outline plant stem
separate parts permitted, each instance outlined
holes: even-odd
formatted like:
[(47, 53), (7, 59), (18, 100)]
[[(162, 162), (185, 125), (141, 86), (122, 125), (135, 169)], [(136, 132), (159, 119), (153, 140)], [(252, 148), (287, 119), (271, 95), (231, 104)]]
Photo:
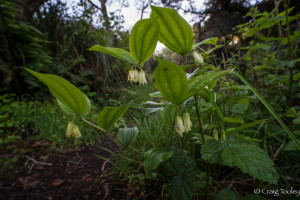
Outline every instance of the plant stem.
[(143, 167), (143, 165), (142, 161), (138, 158), (136, 156), (129, 148), (129, 147), (122, 142), (110, 133), (107, 131), (98, 126), (87, 120), (81, 116), (81, 119), (85, 122), (94, 127), (106, 133), (112, 138), (126, 149), (127, 149), (130, 154), (137, 160), (142, 167)]
[(168, 147), (168, 150), (170, 150), (170, 146), (171, 146), (173, 140), (173, 136), (175, 125), (175, 120), (178, 113), (178, 107), (176, 107), (176, 109), (173, 122), (171, 132), (171, 136)]
[(202, 140), (204, 144), (205, 142), (204, 133), (201, 120), (200, 114), (199, 110), (198, 105), (197, 95), (194, 95), (195, 106), (197, 118), (198, 120), (198, 127), (199, 131), (201, 134)]

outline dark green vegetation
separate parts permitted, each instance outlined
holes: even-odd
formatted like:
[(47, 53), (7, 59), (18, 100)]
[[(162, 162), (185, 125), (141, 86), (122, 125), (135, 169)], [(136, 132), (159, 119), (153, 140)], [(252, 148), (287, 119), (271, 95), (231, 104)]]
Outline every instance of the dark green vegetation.
[[(300, 187), (300, 143), (300, 115), (299, 24), (299, 3), (295, 1), (262, 2), (253, 7), (246, 1), (207, 1), (205, 11), (197, 11), (192, 5), (189, 11), (203, 18), (209, 17), (202, 27), (197, 22), (192, 28), (174, 9), (152, 6), (150, 18), (141, 20), (133, 27), (130, 34), (121, 28), (122, 22), (115, 14), (107, 15), (105, 0), (101, 1), (102, 27), (94, 28), (92, 15), (97, 13), (91, 1), (81, 1), (79, 5), (84, 12), (70, 16), (62, 2), (46, 3), (31, 14), (6, 1), (0, 1), (1, 21), (1, 105), (0, 117), (1, 151), (15, 155), (14, 147), (24, 141), (36, 141), (50, 142), (53, 149), (63, 148), (67, 145), (91, 145), (104, 138), (109, 138), (120, 147), (118, 153), (104, 147), (98, 147), (111, 154), (111, 158), (101, 155), (96, 155), (112, 165), (111, 172), (112, 176), (137, 188), (133, 193), (129, 192), (123, 199), (170, 199), (174, 200), (197, 199), (299, 199)], [(1, 179), (16, 176), (15, 171), (27, 152), (22, 148), (14, 158), (1, 157)], [(168, 47), (154, 59), (153, 53), (158, 40)], [(164, 6), (180, 9), (179, 1), (161, 1)], [(142, 86), (147, 76), (148, 84)], [(217, 20), (221, 26), (213, 25)], [(143, 4), (142, 12), (147, 6)]]

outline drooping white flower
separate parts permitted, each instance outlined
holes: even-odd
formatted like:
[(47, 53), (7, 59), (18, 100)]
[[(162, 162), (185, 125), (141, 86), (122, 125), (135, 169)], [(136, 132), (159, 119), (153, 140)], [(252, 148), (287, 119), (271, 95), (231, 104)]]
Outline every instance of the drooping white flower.
[(201, 55), (201, 53), (200, 55), (197, 51), (193, 51), (193, 54), (192, 54), (194, 58), (196, 63), (204, 63), (203, 58)]
[(133, 69), (131, 69), (130, 71), (129, 69), (128, 80), (129, 81), (132, 83), (134, 79), (134, 76), (135, 74)]
[(183, 119), (185, 131), (186, 132), (190, 131), (192, 126), (192, 122), (191, 122), (189, 113), (185, 113), (183, 116)]
[(72, 122), (68, 122), (68, 125), (66, 131), (66, 136), (71, 137), (77, 138), (82, 137), (82, 136), (79, 129), (77, 125), (76, 125)]
[(134, 73), (133, 83), (134, 81), (135, 83), (139, 81), (139, 73), (135, 68)]
[(180, 116), (177, 116), (175, 119), (175, 128), (178, 134), (180, 134), (181, 138), (182, 137), (185, 130), (182, 119)]
[(146, 75), (145, 77), (145, 73), (142, 69), (139, 73), (139, 81), (138, 79), (139, 84), (144, 84), (142, 85), (147, 84)]

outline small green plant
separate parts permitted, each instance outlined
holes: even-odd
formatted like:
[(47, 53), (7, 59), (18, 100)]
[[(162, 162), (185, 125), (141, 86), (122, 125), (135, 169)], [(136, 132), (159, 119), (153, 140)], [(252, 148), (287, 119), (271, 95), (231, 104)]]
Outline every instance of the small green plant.
[[(158, 92), (149, 94), (150, 96), (160, 99), (160, 103), (156, 102), (151, 103), (160, 106), (150, 112), (161, 111), (161, 127), (154, 130), (143, 130), (139, 132), (137, 128), (121, 128), (116, 136), (109, 132), (114, 125), (130, 107), (125, 105), (117, 107), (105, 107), (100, 113), (97, 120), (97, 125), (89, 121), (84, 117), (90, 112), (91, 106), (89, 99), (76, 87), (61, 77), (48, 74), (42, 74), (26, 68), (26, 70), (32, 74), (47, 86), (57, 101), (62, 110), (71, 115), (67, 135), (78, 137), (82, 136), (74, 121), (77, 117), (101, 131), (110, 135), (131, 157), (126, 158), (144, 169), (146, 179), (155, 180), (160, 177), (169, 187), (170, 192), (167, 196), (172, 199), (179, 200), (191, 199), (196, 189), (196, 177), (203, 177), (203, 170), (206, 176), (201, 195), (208, 197), (211, 185), (210, 166), (214, 164), (219, 164), (230, 167), (237, 167), (244, 173), (249, 175), (256, 179), (272, 184), (277, 184), (278, 174), (272, 161), (265, 150), (261, 149), (255, 139), (239, 133), (243, 130), (264, 123), (266, 119), (260, 119), (246, 123), (241, 116), (248, 108), (249, 100), (241, 99), (227, 111), (218, 105), (219, 96), (223, 94), (217, 92), (217, 81), (222, 78), (226, 83), (225, 75), (233, 75), (239, 78), (245, 85), (238, 85), (252, 91), (279, 123), (294, 142), (299, 149), (299, 143), (293, 134), (269, 104), (246, 79), (231, 69), (223, 71), (210, 67), (213, 70), (202, 70), (209, 67), (205, 64), (201, 55), (198, 51), (202, 51), (200, 46), (204, 44), (213, 44), (213, 49), (203, 51), (204, 54), (209, 54), (220, 47), (217, 43), (217, 38), (211, 38), (194, 45), (193, 31), (189, 24), (173, 9), (156, 7), (152, 6), (152, 11), (150, 19), (143, 19), (137, 22), (132, 30), (129, 41), (129, 52), (122, 49), (97, 45), (93, 46), (89, 50), (105, 53), (123, 60), (131, 64), (132, 68), (129, 72), (128, 81), (146, 85), (146, 76), (152, 83), (152, 78), (143, 71), (143, 63), (153, 55), (157, 42), (161, 42), (174, 52), (185, 57), (190, 53), (194, 55), (196, 63), (191, 65), (180, 66), (172, 62), (157, 58), (159, 64), (153, 72), (154, 85)], [(141, 141), (139, 135), (143, 133), (148, 140)], [(185, 70), (196, 67), (194, 71), (187, 75)], [(134, 143), (143, 143), (143, 147), (136, 147)], [(233, 127), (232, 124), (241, 124)]]

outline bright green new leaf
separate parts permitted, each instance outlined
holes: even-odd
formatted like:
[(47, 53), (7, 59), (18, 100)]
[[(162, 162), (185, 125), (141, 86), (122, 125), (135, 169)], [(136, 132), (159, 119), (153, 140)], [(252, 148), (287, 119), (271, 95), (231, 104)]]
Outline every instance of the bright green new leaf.
[(136, 62), (130, 53), (130, 52), (127, 51), (119, 48), (105, 47), (104, 47), (100, 45), (95, 45), (88, 49), (88, 50), (101, 52), (115, 57), (119, 58), (128, 62), (132, 64), (137, 64)]
[(217, 45), (218, 37), (212, 37), (214, 38), (209, 38), (202, 41), (198, 43), (193, 45), (193, 49), (195, 49), (204, 44), (213, 44), (215, 47)]
[(109, 128), (111, 128), (125, 113), (129, 107), (129, 106), (110, 107), (109, 107), (107, 105), (100, 113), (97, 120), (97, 124), (102, 128), (105, 130), (109, 130)]
[(25, 69), (46, 85), (49, 89), (49, 90), (53, 95), (55, 97), (68, 108), (71, 112), (76, 114), (80, 116), (84, 115), (89, 112), (90, 108), (89, 101), (85, 95), (76, 87), (68, 81), (58, 76), (50, 74), (44, 74), (36, 72), (27, 68), (25, 68)]
[(181, 55), (186, 55), (189, 53), (193, 46), (194, 40), (194, 36), (193, 31), (191, 27), (185, 19), (178, 14), (176, 10), (167, 8), (163, 8), (159, 7), (151, 6), (152, 11), (150, 17), (153, 18), (157, 18), (160, 25), (160, 31), (159, 40), (169, 48), (175, 52)]
[(210, 73), (202, 75), (197, 76), (188, 80), (188, 97), (190, 97), (198, 93), (201, 89), (210, 84), (214, 81), (223, 76), (231, 71), (232, 70), (228, 70), (226, 71), (222, 71)]
[(120, 128), (117, 135), (118, 140), (122, 142), (124, 144), (128, 146), (134, 141), (139, 131), (140, 130), (136, 127), (131, 127), (133, 128)]
[(136, 23), (132, 29), (129, 40), (129, 47), (131, 54), (135, 61), (139, 64), (141, 64), (148, 60), (152, 55), (156, 47), (159, 35), (159, 23), (154, 19), (142, 19)]
[(167, 100), (175, 104), (175, 105), (179, 105), (184, 102), (187, 98), (188, 87), (188, 83), (186, 75), (183, 69), (174, 63), (157, 58), (159, 65), (155, 70), (153, 74), (153, 76), (155, 79), (155, 86)]
[(158, 167), (161, 162), (165, 161), (170, 158), (173, 154), (173, 152), (166, 152), (159, 149), (151, 149), (144, 153), (145, 162), (144, 160), (144, 166), (145, 174), (147, 178), (150, 178), (151, 176), (152, 171)]

